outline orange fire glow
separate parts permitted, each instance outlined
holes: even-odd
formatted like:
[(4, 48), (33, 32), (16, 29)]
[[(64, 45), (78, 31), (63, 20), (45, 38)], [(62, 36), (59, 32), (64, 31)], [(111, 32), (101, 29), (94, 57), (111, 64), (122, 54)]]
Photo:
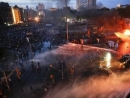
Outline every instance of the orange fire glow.
[(130, 36), (130, 30), (125, 30), (124, 33), (124, 35), (129, 36)]
[(130, 30), (125, 30), (123, 33), (119, 32), (115, 32), (115, 35), (119, 38), (123, 40), (121, 41), (130, 41)]

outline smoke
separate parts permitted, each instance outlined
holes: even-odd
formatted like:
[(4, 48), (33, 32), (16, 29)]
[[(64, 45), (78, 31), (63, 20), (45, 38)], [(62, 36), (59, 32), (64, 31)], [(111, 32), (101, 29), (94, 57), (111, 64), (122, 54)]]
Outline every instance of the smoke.
[[(55, 7), (58, 8), (62, 8), (66, 6), (66, 4), (69, 5), (71, 0), (21, 0), (23, 1), (17, 0), (17, 5), (21, 7), (26, 7), (27, 4), (29, 7), (30, 9), (30, 7), (34, 7), (38, 6), (39, 3), (43, 3), (44, 4), (46, 9)], [(10, 2), (10, 4), (14, 6), (15, 4), (16, 6), (16, 2), (15, 1), (16, 0)]]
[[(76, 79), (67, 83), (63, 83), (59, 84), (56, 86), (51, 88), (45, 97), (46, 98), (125, 98), (124, 96), (129, 92), (130, 84), (130, 77), (129, 73), (130, 71), (125, 72), (127, 73), (114, 74), (114, 73), (109, 76), (107, 76), (95, 74), (95, 76), (92, 76), (88, 78), (84, 77), (79, 77)], [(99, 66), (97, 62), (93, 64), (92, 63), (98, 59), (100, 56), (100, 54), (103, 58), (105, 53), (109, 51), (110, 52), (115, 53), (114, 51), (107, 49), (100, 48), (87, 46), (84, 46), (84, 52), (81, 52), (81, 47), (80, 45), (66, 44), (68, 45), (59, 46), (59, 48), (52, 51), (47, 52), (43, 54), (40, 54), (34, 58), (40, 60), (41, 64), (47, 65), (55, 63), (54, 65), (57, 65), (59, 59), (61, 59), (63, 55), (66, 62), (66, 66), (76, 65), (75, 64), (75, 62), (77, 66), (74, 67), (76, 72), (79, 70), (84, 70), (86, 65), (88, 67), (90, 66), (94, 68), (96, 67), (100, 67)], [(95, 69), (93, 71), (93, 72), (98, 73)], [(93, 60), (91, 64), (90, 62), (91, 60)], [(46, 58), (46, 59), (43, 58), (47, 57)], [(117, 62), (116, 64), (118, 65)]]
[(72, 83), (67, 84), (59, 85), (52, 90), (49, 91), (46, 97), (47, 98), (126, 98), (125, 96), (129, 93), (130, 89), (129, 90), (130, 86), (130, 82), (129, 84), (130, 80), (129, 81), (130, 77), (129, 73), (130, 71), (126, 72), (128, 73), (114, 75), (110, 76), (94, 76), (89, 79), (78, 79), (79, 80), (81, 81), (77, 81), (77, 79), (76, 80)]
[(50, 8), (54, 7), (58, 8), (62, 8), (66, 6), (66, 3), (68, 5), (69, 4), (71, 0), (49, 0), (44, 2), (42, 3), (44, 3), (46, 8)]
[(96, 6), (97, 4), (97, 8), (100, 8), (98, 9), (103, 8), (103, 6), (102, 2), (97, 2)]
[(58, 0), (57, 3), (56, 3), (59, 8), (62, 8), (69, 4), (70, 0)]

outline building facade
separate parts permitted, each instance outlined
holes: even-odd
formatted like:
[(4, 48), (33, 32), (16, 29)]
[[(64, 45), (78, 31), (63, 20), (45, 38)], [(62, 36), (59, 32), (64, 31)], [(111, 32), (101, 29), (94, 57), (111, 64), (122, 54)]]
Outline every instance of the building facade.
[(37, 10), (38, 16), (41, 22), (44, 22), (45, 18), (45, 11), (44, 13), (45, 9), (45, 5), (41, 3), (39, 3), (38, 6)]
[(96, 0), (76, 0), (76, 6), (77, 10), (88, 9), (95, 9), (96, 7)]
[(19, 8), (21, 17), (21, 21), (24, 22), (26, 22), (28, 19), (28, 13), (27, 9)]
[(8, 3), (2, 2), (0, 2), (0, 25), (9, 25), (13, 24), (13, 18), (11, 8)]
[(16, 4), (13, 8), (12, 6), (12, 12), (13, 16), (14, 24), (22, 23), (22, 20), (20, 12), (20, 9)]
[(37, 18), (37, 11), (36, 11), (32, 9), (28, 9), (28, 20), (34, 20), (35, 18), (36, 16)]

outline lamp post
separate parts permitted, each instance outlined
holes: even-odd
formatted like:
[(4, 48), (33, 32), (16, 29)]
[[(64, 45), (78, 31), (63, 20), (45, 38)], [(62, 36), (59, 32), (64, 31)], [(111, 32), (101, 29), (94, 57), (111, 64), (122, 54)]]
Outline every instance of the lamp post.
[(33, 53), (30, 42), (28, 37), (26, 37), (27, 40), (29, 44), (30, 50), (32, 54), (32, 60), (33, 58)]
[(66, 10), (66, 35), (67, 43), (69, 41), (68, 34), (68, 20), (67, 22), (68, 15), (68, 11), (67, 4), (67, 0), (65, 0)]
[(62, 79), (64, 79), (64, 75), (63, 68), (63, 62), (62, 64)]

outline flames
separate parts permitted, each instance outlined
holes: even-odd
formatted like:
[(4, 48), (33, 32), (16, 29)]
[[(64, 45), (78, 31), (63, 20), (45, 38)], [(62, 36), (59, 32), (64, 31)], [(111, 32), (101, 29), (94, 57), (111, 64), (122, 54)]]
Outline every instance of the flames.
[(130, 41), (130, 30), (124, 30), (124, 32), (123, 33), (119, 32), (116, 32), (115, 35), (123, 41)]
[(124, 35), (129, 36), (130, 36), (130, 30), (125, 30), (124, 33)]

